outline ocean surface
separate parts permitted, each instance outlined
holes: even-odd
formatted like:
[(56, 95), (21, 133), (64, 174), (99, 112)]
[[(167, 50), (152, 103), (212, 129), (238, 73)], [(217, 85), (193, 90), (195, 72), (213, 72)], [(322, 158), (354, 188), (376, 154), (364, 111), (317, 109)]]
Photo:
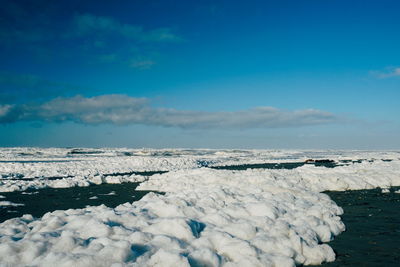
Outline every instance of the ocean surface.
[(346, 226), (346, 231), (341, 234), (329, 243), (336, 253), (337, 257), (335, 262), (323, 264), (326, 266), (368, 266), (372, 267), (379, 266), (399, 266), (400, 260), (400, 248), (399, 244), (400, 236), (400, 193), (395, 193), (400, 187), (392, 187), (388, 193), (382, 193), (382, 189), (358, 190), (339, 192), (325, 192), (339, 205), (344, 209), (344, 213), (341, 217)]

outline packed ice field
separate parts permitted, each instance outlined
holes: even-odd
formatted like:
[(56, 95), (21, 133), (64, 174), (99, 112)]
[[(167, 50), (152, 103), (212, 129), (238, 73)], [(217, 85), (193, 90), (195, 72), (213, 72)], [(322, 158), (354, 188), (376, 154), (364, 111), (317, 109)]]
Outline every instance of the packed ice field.
[[(115, 208), (100, 206), (88, 206), (82, 209), (56, 210), (38, 218), (27, 215), (0, 223), (0, 266), (272, 266), (316, 265), (335, 260), (335, 255), (328, 242), (345, 230), (345, 226), (339, 217), (344, 211), (323, 192), (329, 190), (345, 190), (381, 188), (384, 193), (392, 186), (400, 186), (400, 151), (328, 151), (171, 149), (156, 150), (148, 149), (81, 149), (1, 148), (0, 153), (0, 208), (21, 204), (8, 201), (1, 193), (16, 191), (25, 192), (49, 187), (60, 188), (110, 183), (141, 182), (137, 190), (149, 190), (161, 192), (166, 194), (149, 193), (139, 201), (121, 204)], [(303, 164), (308, 159), (328, 159), (334, 162), (333, 166), (319, 166), (315, 164)], [(270, 167), (287, 165), (291, 168)]]

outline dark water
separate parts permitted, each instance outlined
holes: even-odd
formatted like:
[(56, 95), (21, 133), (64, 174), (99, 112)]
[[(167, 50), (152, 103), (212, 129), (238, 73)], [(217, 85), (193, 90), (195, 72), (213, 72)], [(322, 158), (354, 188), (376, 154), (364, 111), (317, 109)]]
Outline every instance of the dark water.
[(22, 192), (2, 192), (0, 195), (5, 196), (0, 201), (9, 201), (20, 204), (24, 204), (24, 206), (10, 207), (0, 206), (0, 223), (8, 219), (21, 216), (24, 214), (31, 214), (35, 217), (40, 217), (49, 211), (82, 208), (86, 207), (87, 205), (96, 206), (103, 204), (109, 207), (115, 207), (123, 203), (136, 201), (140, 199), (150, 191), (137, 191), (135, 190), (139, 183), (125, 183), (121, 184), (110, 184), (94, 185), (86, 187), (58, 188), (49, 188), (37, 190), (29, 190)]
[(322, 167), (333, 168), (340, 165), (332, 161), (326, 161), (317, 162), (313, 163), (297, 162), (271, 163), (249, 164), (235, 165), (213, 166), (209, 167), (215, 169), (232, 170), (236, 170), (257, 169), (294, 169), (302, 166), (306, 164), (311, 164), (318, 167)]
[(335, 238), (329, 245), (335, 250), (337, 257), (336, 262), (323, 264), (324, 267), (349, 266), (400, 266), (400, 194), (392, 192), (400, 189), (400, 187), (393, 187), (390, 193), (381, 193), (381, 189), (349, 191), (341, 192), (325, 192), (340, 206), (344, 209), (344, 214), (342, 218), (347, 230)]

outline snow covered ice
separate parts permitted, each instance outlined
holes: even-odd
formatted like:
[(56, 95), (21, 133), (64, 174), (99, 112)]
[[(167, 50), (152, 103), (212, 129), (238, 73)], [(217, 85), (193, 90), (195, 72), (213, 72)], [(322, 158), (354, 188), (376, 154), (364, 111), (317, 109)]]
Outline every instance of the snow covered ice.
[(79, 186), (88, 186), (92, 184), (132, 182), (143, 182), (146, 178), (143, 172), (157, 172), (194, 169), (204, 166), (217, 166), (266, 163), (303, 162), (307, 159), (312, 158), (316, 159), (327, 158), (337, 161), (372, 160), (399, 160), (400, 152), (390, 151), (377, 152), (373, 151), (317, 151), (241, 150), (220, 150), (204, 149), (198, 150), (184, 149), (164, 149), (160, 150), (148, 149), (106, 149), (77, 149), (55, 148), (42, 149), (36, 148), (2, 148), (0, 154), (0, 192), (21, 191), (28, 189), (36, 189), (48, 187), (61, 188)]
[[(0, 150), (5, 160), (0, 163), (1, 184), (0, 191), (7, 192), (29, 188), (83, 186), (93, 183), (140, 181), (139, 189), (166, 192), (165, 195), (150, 193), (138, 201), (121, 205), (113, 209), (103, 205), (81, 209), (60, 210), (47, 213), (41, 218), (34, 218), (29, 215), (8, 220), (0, 224), (0, 266), (55, 266), (287, 266), (319, 264), (335, 260), (335, 254), (327, 243), (346, 229), (339, 216), (344, 212), (322, 191), (333, 190), (366, 189), (379, 187), (386, 188), (400, 184), (400, 152), (324, 151), (286, 151), (250, 150), (246, 151), (190, 150), (143, 150), (111, 149), (72, 154), (66, 149), (39, 149), (27, 151), (15, 148)], [(207, 167), (233, 164), (302, 161), (308, 158), (327, 158), (335, 160), (356, 161), (362, 159), (359, 163), (343, 164), (334, 168), (317, 167), (313, 165), (306, 165), (292, 169), (250, 169), (241, 171), (212, 169)], [(150, 171), (169, 171), (150, 176), (130, 175), (108, 176), (104, 174)], [(62, 179), (45, 179), (63, 175)], [(3, 197), (0, 202), (9, 203)]]
[(0, 209), (2, 205), (3, 206), (24, 206), (24, 204), (9, 202), (11, 201), (0, 201)]

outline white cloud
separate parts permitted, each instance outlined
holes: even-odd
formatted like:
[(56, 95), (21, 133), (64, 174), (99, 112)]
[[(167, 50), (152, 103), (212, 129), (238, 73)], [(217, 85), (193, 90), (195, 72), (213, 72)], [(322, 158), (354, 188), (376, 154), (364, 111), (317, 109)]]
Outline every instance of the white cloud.
[(134, 124), (154, 125), (167, 127), (232, 129), (297, 127), (311, 125), (326, 124), (340, 121), (339, 117), (331, 113), (318, 110), (311, 109), (292, 111), (286, 111), (271, 107), (260, 107), (246, 110), (226, 112), (211, 112), (201, 111), (179, 110), (168, 108), (152, 108), (148, 99), (142, 98), (135, 98), (124, 95), (101, 95), (103, 96), (89, 97), (77, 96), (69, 98), (57, 98), (47, 102), (35, 105), (15, 105), (2, 110), (0, 117), (0, 122), (14, 122), (23, 120), (28, 121), (55, 121), (59, 122), (66, 121), (73, 121), (86, 124), (100, 124), (105, 123), (121, 125)]
[(143, 70), (149, 69), (156, 64), (156, 62), (152, 60), (148, 59), (144, 59), (142, 60), (133, 60), (131, 64), (131, 67), (138, 69)]
[(0, 105), (0, 118), (1, 118), (5, 116), (9, 113), (12, 108), (12, 105)]
[(372, 74), (377, 77), (382, 79), (394, 77), (399, 77), (400, 75), (400, 67), (389, 67), (384, 71), (371, 71), (371, 75)]

